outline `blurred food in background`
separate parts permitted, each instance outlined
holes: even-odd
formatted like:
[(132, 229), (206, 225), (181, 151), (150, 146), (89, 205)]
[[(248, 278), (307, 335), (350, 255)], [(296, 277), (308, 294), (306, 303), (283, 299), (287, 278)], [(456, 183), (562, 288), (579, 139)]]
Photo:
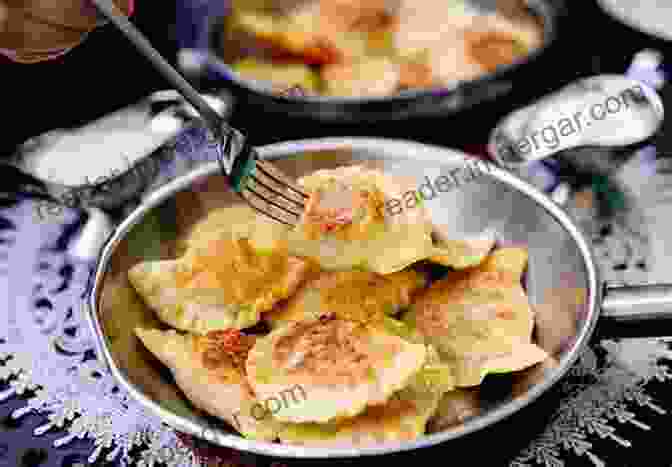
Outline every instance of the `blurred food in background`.
[(531, 20), (509, 17), (499, 12), (482, 13), (465, 1), (409, 0), (315, 0), (298, 2), (250, 2), (240, 0), (232, 2), (232, 10), (227, 22), (222, 53), (241, 78), (260, 81), (278, 92), (297, 85), (308, 94), (349, 97), (389, 96), (408, 89), (443, 87), (460, 80), (470, 80), (492, 72), (500, 66), (517, 62), (542, 45), (542, 26)]

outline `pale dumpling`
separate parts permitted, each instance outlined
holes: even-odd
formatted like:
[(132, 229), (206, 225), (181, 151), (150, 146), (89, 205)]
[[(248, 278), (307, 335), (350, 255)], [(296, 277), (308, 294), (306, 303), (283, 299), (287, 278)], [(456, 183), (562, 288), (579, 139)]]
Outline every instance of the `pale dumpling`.
[(418, 261), (426, 259), (456, 268), (462, 268), (479, 264), (487, 255), (495, 243), (494, 232), (488, 230), (475, 238), (448, 238), (439, 226), (433, 226), (428, 213), (423, 204), (423, 198), (414, 179), (387, 174), (379, 170), (358, 166), (345, 166), (330, 170), (320, 170), (298, 180), (310, 194), (304, 214), (298, 226), (289, 233), (289, 249), (294, 254), (314, 259), (325, 270), (349, 270), (355, 268), (386, 274), (399, 271)]
[[(245, 350), (241, 349), (240, 354), (224, 352), (224, 343), (228, 336), (220, 333), (212, 333), (206, 336), (182, 335), (173, 330), (144, 329), (136, 328), (135, 333), (149, 351), (171, 370), (177, 385), (194, 406), (211, 415), (221, 418), (246, 437), (258, 440), (271, 441), (276, 439), (280, 426), (270, 415), (263, 416), (253, 410), (259, 404), (247, 382), (244, 372)], [(253, 336), (245, 336), (251, 340)]]
[(181, 259), (143, 262), (137, 264), (128, 271), (129, 280), (139, 294), (162, 321), (178, 329), (200, 334), (230, 328), (246, 328), (259, 322), (262, 313), (271, 309), (276, 303), (291, 296), (299, 286), (310, 269), (309, 263), (299, 258), (290, 256), (280, 248), (269, 253), (256, 250), (246, 238), (239, 239), (222, 237), (192, 247)]
[(428, 256), (432, 246), (431, 227), (426, 223), (424, 211), (420, 209), (409, 209), (398, 215), (385, 215), (385, 203), (387, 198), (401, 198), (405, 190), (404, 183), (378, 170), (357, 166), (346, 166), (331, 170), (320, 170), (300, 179), (299, 182), (311, 195), (300, 223), (289, 235), (289, 248), (294, 254), (314, 258), (325, 270), (347, 270), (359, 268), (382, 274), (387, 274), (401, 270), (407, 266)]
[(247, 373), (250, 384), (259, 398), (266, 399), (297, 386), (304, 388), (305, 399), (298, 404), (286, 404), (273, 414), (278, 421), (298, 423), (307, 422), (325, 423), (343, 417), (352, 417), (364, 411), (367, 406), (386, 403), (393, 393), (406, 387), (425, 362), (427, 353), (425, 344), (412, 343), (379, 327), (327, 316), (317, 319), (294, 322), (273, 331), (268, 335), (258, 340), (250, 352), (247, 362)]
[(295, 321), (299, 321), (309, 317), (317, 317), (330, 311), (342, 318), (365, 322), (372, 322), (386, 315), (392, 316), (409, 306), (413, 295), (427, 284), (424, 274), (409, 269), (386, 275), (362, 271), (322, 272), (304, 282), (296, 294), (270, 312), (264, 315), (264, 320), (270, 323), (273, 328)]
[(285, 235), (285, 229), (284, 225), (273, 222), (258, 213), (247, 204), (242, 203), (229, 206), (212, 209), (199, 221), (189, 228), (188, 232), (181, 240), (182, 253), (190, 249), (208, 248), (209, 243), (213, 240), (217, 240), (222, 238), (237, 239), (246, 238), (254, 245), (255, 249), (269, 252), (283, 247)]
[(544, 350), (531, 342), (534, 323), (534, 315), (521, 284), (521, 277), (527, 263), (527, 251), (520, 248), (502, 248), (494, 252), (479, 266), (459, 271), (450, 272), (448, 276), (436, 282), (426, 291), (418, 295), (404, 319), (406, 324), (423, 335), (427, 343), (435, 345), (444, 361), (453, 365), (457, 386), (466, 387), (479, 385), (487, 373), (503, 373), (521, 370), (545, 360), (548, 355)]
[(394, 394), (384, 405), (370, 406), (360, 415), (340, 421), (323, 424), (313, 423), (285, 424), (279, 434), (281, 442), (298, 445), (340, 447), (369, 446), (376, 443), (409, 441), (424, 435), (428, 420), (436, 411), (443, 394), (453, 389), (452, 375), (449, 368), (440, 364), (436, 352), (429, 346), (427, 360), (420, 371), (414, 376), (408, 386)]

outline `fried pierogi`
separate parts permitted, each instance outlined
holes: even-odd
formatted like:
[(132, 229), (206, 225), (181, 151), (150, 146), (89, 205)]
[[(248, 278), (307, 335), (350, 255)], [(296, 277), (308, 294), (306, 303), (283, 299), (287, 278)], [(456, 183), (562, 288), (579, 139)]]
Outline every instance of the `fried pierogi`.
[[(388, 7), (383, 2), (370, 0), (359, 5), (349, 1), (325, 2), (301, 2), (289, 8), (281, 15), (251, 9), (246, 1), (244, 7), (234, 8), (231, 20), (231, 33), (237, 33), (237, 38), (243, 39), (249, 44), (255, 44), (274, 55), (293, 57), (295, 62), (311, 65), (322, 65), (338, 63), (348, 63), (360, 60), (372, 53), (381, 52), (390, 48), (389, 39), (385, 40), (387, 34), (392, 33), (387, 25), (390, 21)], [(274, 67), (280, 64), (278, 59), (270, 62)], [(321, 78), (315, 70), (316, 78)]]
[(276, 223), (259, 214), (247, 204), (236, 204), (210, 210), (204, 218), (192, 226), (181, 241), (182, 253), (190, 249), (207, 249), (210, 241), (226, 238), (235, 239), (248, 238), (256, 250), (270, 253), (276, 250), (282, 250), (285, 246), (285, 227), (281, 224)]
[(250, 352), (247, 362), (248, 381), (259, 398), (264, 399), (285, 392), (296, 386), (303, 387), (306, 398), (299, 403), (283, 405), (273, 416), (280, 421), (300, 423), (305, 422), (325, 423), (339, 418), (357, 416), (369, 405), (384, 404), (393, 393), (404, 388), (425, 362), (427, 353), (425, 345), (412, 343), (388, 332), (384, 328), (341, 319), (331, 315), (317, 319), (294, 322), (273, 331), (268, 335), (258, 340)]
[(299, 182), (311, 195), (300, 223), (290, 234), (289, 248), (294, 254), (314, 258), (325, 270), (345, 270), (360, 268), (382, 274), (396, 272), (413, 263), (428, 256), (428, 251), (431, 247), (431, 227), (426, 223), (423, 209), (410, 209), (398, 215), (390, 216), (385, 214), (384, 204), (387, 197), (402, 198), (405, 186), (398, 178), (386, 175), (379, 171), (359, 166), (348, 166), (330, 170), (320, 170), (300, 179)]
[(240, 329), (259, 323), (261, 313), (269, 310), (278, 302), (292, 295), (309, 271), (309, 263), (301, 259), (288, 255), (286, 249), (276, 248), (270, 253), (254, 249), (251, 242), (244, 238), (229, 238), (223, 237), (193, 246), (180, 259), (143, 262), (135, 265), (128, 272), (129, 281), (162, 321), (176, 328), (200, 334), (232, 327)]
[[(479, 238), (451, 239), (442, 234), (439, 227), (435, 233), (428, 212), (424, 207), (422, 195), (418, 192), (415, 179), (389, 175), (377, 170), (359, 166), (346, 166), (331, 170), (320, 170), (298, 180), (310, 194), (304, 214), (298, 226), (289, 233), (289, 248), (293, 254), (313, 258), (326, 270), (345, 270), (358, 268), (384, 274), (399, 271), (420, 260), (427, 259), (456, 268), (476, 265), (482, 261), (494, 244), (494, 233), (487, 232)], [(391, 203), (406, 203), (407, 209), (389, 209)]]
[(244, 363), (247, 352), (254, 341), (253, 336), (236, 336), (232, 331), (211, 333), (205, 336), (183, 335), (173, 330), (144, 329), (136, 328), (135, 333), (148, 350), (170, 369), (178, 386), (195, 407), (224, 420), (246, 437), (259, 440), (270, 441), (276, 439), (280, 426), (271, 416), (261, 417), (253, 411), (258, 402), (246, 380)]
[(348, 419), (323, 424), (313, 423), (285, 424), (279, 434), (280, 440), (285, 443), (298, 445), (339, 447), (362, 446), (385, 442), (405, 441), (412, 440), (424, 434), (428, 420), (435, 412), (443, 393), (452, 389), (452, 377), (450, 369), (440, 364), (437, 353), (429, 346), (426, 363), (412, 379), (408, 386), (394, 394), (384, 405), (370, 406), (361, 414)]
[(548, 355), (543, 349), (531, 343), (534, 320), (534, 315), (521, 284), (521, 278), (527, 263), (527, 251), (519, 248), (503, 248), (494, 252), (479, 266), (449, 273), (447, 277), (434, 283), (426, 292), (418, 295), (404, 319), (408, 326), (415, 329), (425, 337), (426, 342), (436, 346), (443, 360), (454, 366), (456, 386), (466, 387), (479, 385), (487, 373), (503, 373), (521, 370), (544, 360)]
[(426, 285), (426, 276), (413, 270), (404, 270), (384, 276), (376, 273), (360, 271), (338, 272), (322, 272), (305, 282), (294, 296), (263, 316), (274, 328), (294, 321), (300, 321), (308, 317), (316, 318), (321, 315), (333, 312), (339, 317), (365, 323), (379, 320), (386, 315), (395, 315), (410, 305), (412, 296)]

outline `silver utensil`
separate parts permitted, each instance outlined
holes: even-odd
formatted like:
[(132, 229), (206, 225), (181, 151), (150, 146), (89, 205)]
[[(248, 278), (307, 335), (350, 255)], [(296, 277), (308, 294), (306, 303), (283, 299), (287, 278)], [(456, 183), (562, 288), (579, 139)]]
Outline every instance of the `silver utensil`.
[(230, 127), (201, 96), (159, 53), (144, 36), (128, 19), (111, 0), (92, 0), (99, 12), (119, 29), (145, 58), (190, 102), (203, 118), (208, 128), (212, 131), (214, 138), (220, 149), (220, 161), (222, 168), (228, 176), (228, 180), (234, 190), (242, 196), (251, 207), (265, 215), (290, 226), (295, 224), (301, 216), (308, 196), (299, 186), (292, 182), (271, 165), (258, 159), (255, 148), (248, 144), (246, 138), (238, 131)]

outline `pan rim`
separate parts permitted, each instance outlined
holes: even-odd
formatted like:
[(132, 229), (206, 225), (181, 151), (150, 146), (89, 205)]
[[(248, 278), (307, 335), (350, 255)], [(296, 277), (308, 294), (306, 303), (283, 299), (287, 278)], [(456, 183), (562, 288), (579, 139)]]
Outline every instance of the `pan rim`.
[[(371, 447), (336, 448), (324, 447), (306, 447), (251, 440), (180, 416), (154, 402), (125, 377), (116, 364), (107, 345), (98, 314), (101, 290), (108, 264), (116, 248), (133, 226), (142, 220), (144, 215), (167, 199), (201, 179), (220, 172), (219, 164), (215, 161), (203, 165), (161, 187), (131, 212), (125, 220), (113, 231), (96, 263), (92, 285), (87, 298), (87, 319), (93, 332), (97, 355), (102, 356), (112, 375), (120, 385), (146, 409), (177, 430), (205, 439), (221, 446), (273, 457), (312, 459), (361, 457), (409, 451), (432, 446), (476, 432), (505, 419), (532, 403), (563, 377), (575, 362), (593, 334), (597, 322), (602, 295), (599, 271), (592, 248), (583, 234), (561, 207), (532, 185), (506, 170), (493, 166), (489, 172), (491, 176), (531, 198), (559, 223), (576, 243), (582, 257), (587, 277), (588, 301), (588, 312), (585, 322), (554, 374), (527, 391), (524, 397), (519, 397), (467, 422), (458, 429), (446, 430), (403, 443), (387, 443)], [(378, 154), (393, 152), (398, 155), (384, 158), (401, 160), (418, 159), (429, 162), (446, 163), (449, 159), (460, 160), (471, 157), (461, 151), (399, 139), (348, 137), (294, 140), (258, 147), (260, 157), (272, 160), (312, 151), (344, 149), (370, 151)]]

